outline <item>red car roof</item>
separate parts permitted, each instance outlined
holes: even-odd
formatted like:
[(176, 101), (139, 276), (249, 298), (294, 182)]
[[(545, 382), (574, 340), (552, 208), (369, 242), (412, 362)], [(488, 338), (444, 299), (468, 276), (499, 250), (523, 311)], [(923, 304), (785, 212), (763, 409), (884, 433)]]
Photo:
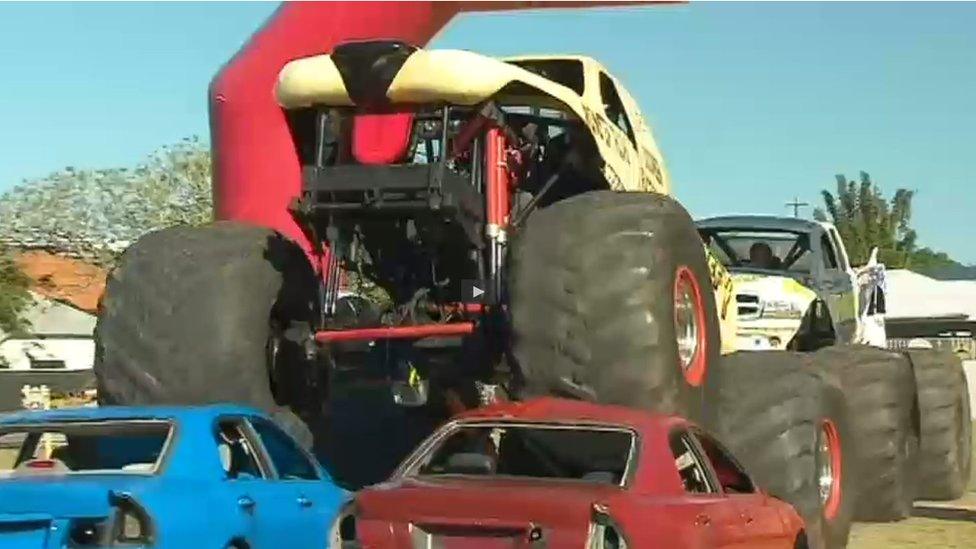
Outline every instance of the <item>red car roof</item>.
[(504, 402), (466, 412), (456, 417), (455, 420), (491, 419), (565, 423), (579, 422), (608, 424), (631, 428), (650, 435), (649, 431), (668, 432), (674, 427), (689, 424), (688, 420), (677, 416), (641, 411), (626, 407), (591, 403), (584, 401), (545, 397), (520, 402)]

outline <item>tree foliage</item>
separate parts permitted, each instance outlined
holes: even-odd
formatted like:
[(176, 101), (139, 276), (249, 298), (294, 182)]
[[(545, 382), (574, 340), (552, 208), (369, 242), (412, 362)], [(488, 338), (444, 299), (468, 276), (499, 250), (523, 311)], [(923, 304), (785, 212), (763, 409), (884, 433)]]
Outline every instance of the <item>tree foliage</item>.
[(897, 189), (891, 199), (886, 199), (867, 173), (861, 172), (859, 181), (849, 180), (843, 175), (837, 175), (836, 194), (823, 190), (824, 209), (815, 209), (814, 218), (823, 221), (830, 220), (835, 224), (844, 242), (853, 263), (862, 264), (867, 261), (872, 248), (877, 247), (879, 251), (879, 260), (891, 268), (908, 268), (922, 272), (961, 266), (944, 253), (917, 246), (917, 233), (911, 226), (912, 200), (916, 191), (901, 188)]
[(24, 307), (30, 303), (29, 281), (17, 268), (9, 253), (4, 253), (3, 244), (13, 249), (40, 249), (109, 267), (126, 247), (147, 232), (175, 225), (194, 225), (209, 222), (212, 217), (210, 151), (194, 137), (155, 151), (134, 168), (80, 169), (68, 167), (42, 178), (25, 182), (0, 196), (0, 331), (11, 332), (26, 328), (20, 316)]
[(99, 264), (110, 265), (125, 247), (147, 232), (175, 225), (206, 223), (212, 216), (210, 153), (197, 139), (192, 138), (159, 149), (134, 168), (118, 168), (82, 170), (68, 167), (43, 178), (26, 182), (0, 197), (0, 237), (18, 247), (44, 249), (77, 257)]
[(6, 249), (0, 246), (0, 333), (18, 333), (27, 327), (26, 323), (21, 317), (22, 310), (30, 303), (31, 299), (28, 289), (29, 285), (29, 280), (20, 270)]

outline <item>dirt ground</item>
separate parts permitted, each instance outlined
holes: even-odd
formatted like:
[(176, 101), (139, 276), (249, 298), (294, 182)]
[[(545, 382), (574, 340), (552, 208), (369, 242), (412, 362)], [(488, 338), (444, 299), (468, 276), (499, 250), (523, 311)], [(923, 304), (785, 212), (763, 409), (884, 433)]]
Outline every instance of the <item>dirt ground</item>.
[[(970, 510), (946, 510), (917, 506), (916, 516), (903, 522), (891, 524), (857, 524), (853, 527), (849, 543), (849, 549), (963, 549), (976, 548), (976, 470), (974, 470), (970, 485), (971, 493), (965, 498), (965, 506)], [(976, 439), (973, 440), (974, 450), (976, 454)]]
[(848, 548), (853, 549), (969, 549), (976, 547), (976, 520), (967, 520), (963, 518), (952, 520), (938, 518), (914, 517), (903, 522), (891, 524), (857, 524), (853, 527)]

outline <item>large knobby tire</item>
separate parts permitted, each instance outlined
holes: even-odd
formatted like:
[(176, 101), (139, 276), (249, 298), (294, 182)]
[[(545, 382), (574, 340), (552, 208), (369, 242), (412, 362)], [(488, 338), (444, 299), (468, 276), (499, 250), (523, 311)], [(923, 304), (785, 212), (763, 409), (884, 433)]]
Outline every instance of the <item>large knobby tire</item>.
[(912, 364), (917, 387), (920, 422), (920, 454), (918, 477), (918, 496), (923, 499), (938, 500), (950, 500), (959, 498), (964, 494), (971, 473), (972, 461), (972, 428), (968, 388), (964, 370), (959, 357), (949, 351), (935, 350), (910, 350), (906, 353)]
[(96, 351), (95, 368), (100, 402), (108, 404), (201, 404), (219, 402), (243, 403), (265, 409), (293, 436), (308, 447), (312, 435), (305, 423), (273, 396), (268, 368), (267, 349), (273, 321), (283, 326), (291, 320), (310, 320), (313, 313), (316, 284), (311, 267), (300, 247), (271, 230), (229, 222), (219, 222), (208, 226), (171, 228), (147, 234), (128, 249), (109, 277), (95, 333)]
[(856, 475), (852, 450), (855, 442), (849, 427), (849, 415), (841, 394), (807, 366), (802, 354), (779, 351), (744, 351), (721, 357), (722, 382), (718, 419), (711, 427), (728, 446), (761, 488), (792, 505), (805, 520), (810, 547), (840, 548), (846, 546), (856, 497)]
[[(510, 256), (510, 303), (514, 354), (524, 379), (524, 394), (554, 394), (702, 418), (706, 409), (705, 380), (716, 375), (706, 369), (719, 354), (719, 326), (702, 243), (686, 210), (672, 198), (655, 194), (594, 191), (566, 199), (533, 213), (524, 229), (515, 236)], [(678, 321), (691, 329), (687, 334), (686, 368), (681, 363), (676, 333)]]
[(855, 519), (863, 521), (898, 521), (910, 516), (916, 491), (916, 480), (918, 461), (918, 437), (915, 422), (915, 385), (909, 362), (901, 354), (863, 345), (827, 346), (811, 356), (811, 368), (825, 375), (827, 380), (841, 390), (851, 412), (851, 428), (858, 441), (856, 459), (858, 469), (865, 472), (858, 477), (858, 499), (855, 509)]

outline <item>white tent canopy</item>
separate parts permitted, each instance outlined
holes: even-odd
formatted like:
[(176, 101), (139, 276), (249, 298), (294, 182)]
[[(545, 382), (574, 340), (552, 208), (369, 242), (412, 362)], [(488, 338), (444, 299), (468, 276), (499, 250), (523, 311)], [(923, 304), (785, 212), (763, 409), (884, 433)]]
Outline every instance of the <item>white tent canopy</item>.
[(957, 316), (965, 316), (972, 320), (976, 320), (976, 281), (965, 280), (941, 281), (907, 270), (890, 270), (886, 272), (887, 292), (887, 318), (927, 318)]

